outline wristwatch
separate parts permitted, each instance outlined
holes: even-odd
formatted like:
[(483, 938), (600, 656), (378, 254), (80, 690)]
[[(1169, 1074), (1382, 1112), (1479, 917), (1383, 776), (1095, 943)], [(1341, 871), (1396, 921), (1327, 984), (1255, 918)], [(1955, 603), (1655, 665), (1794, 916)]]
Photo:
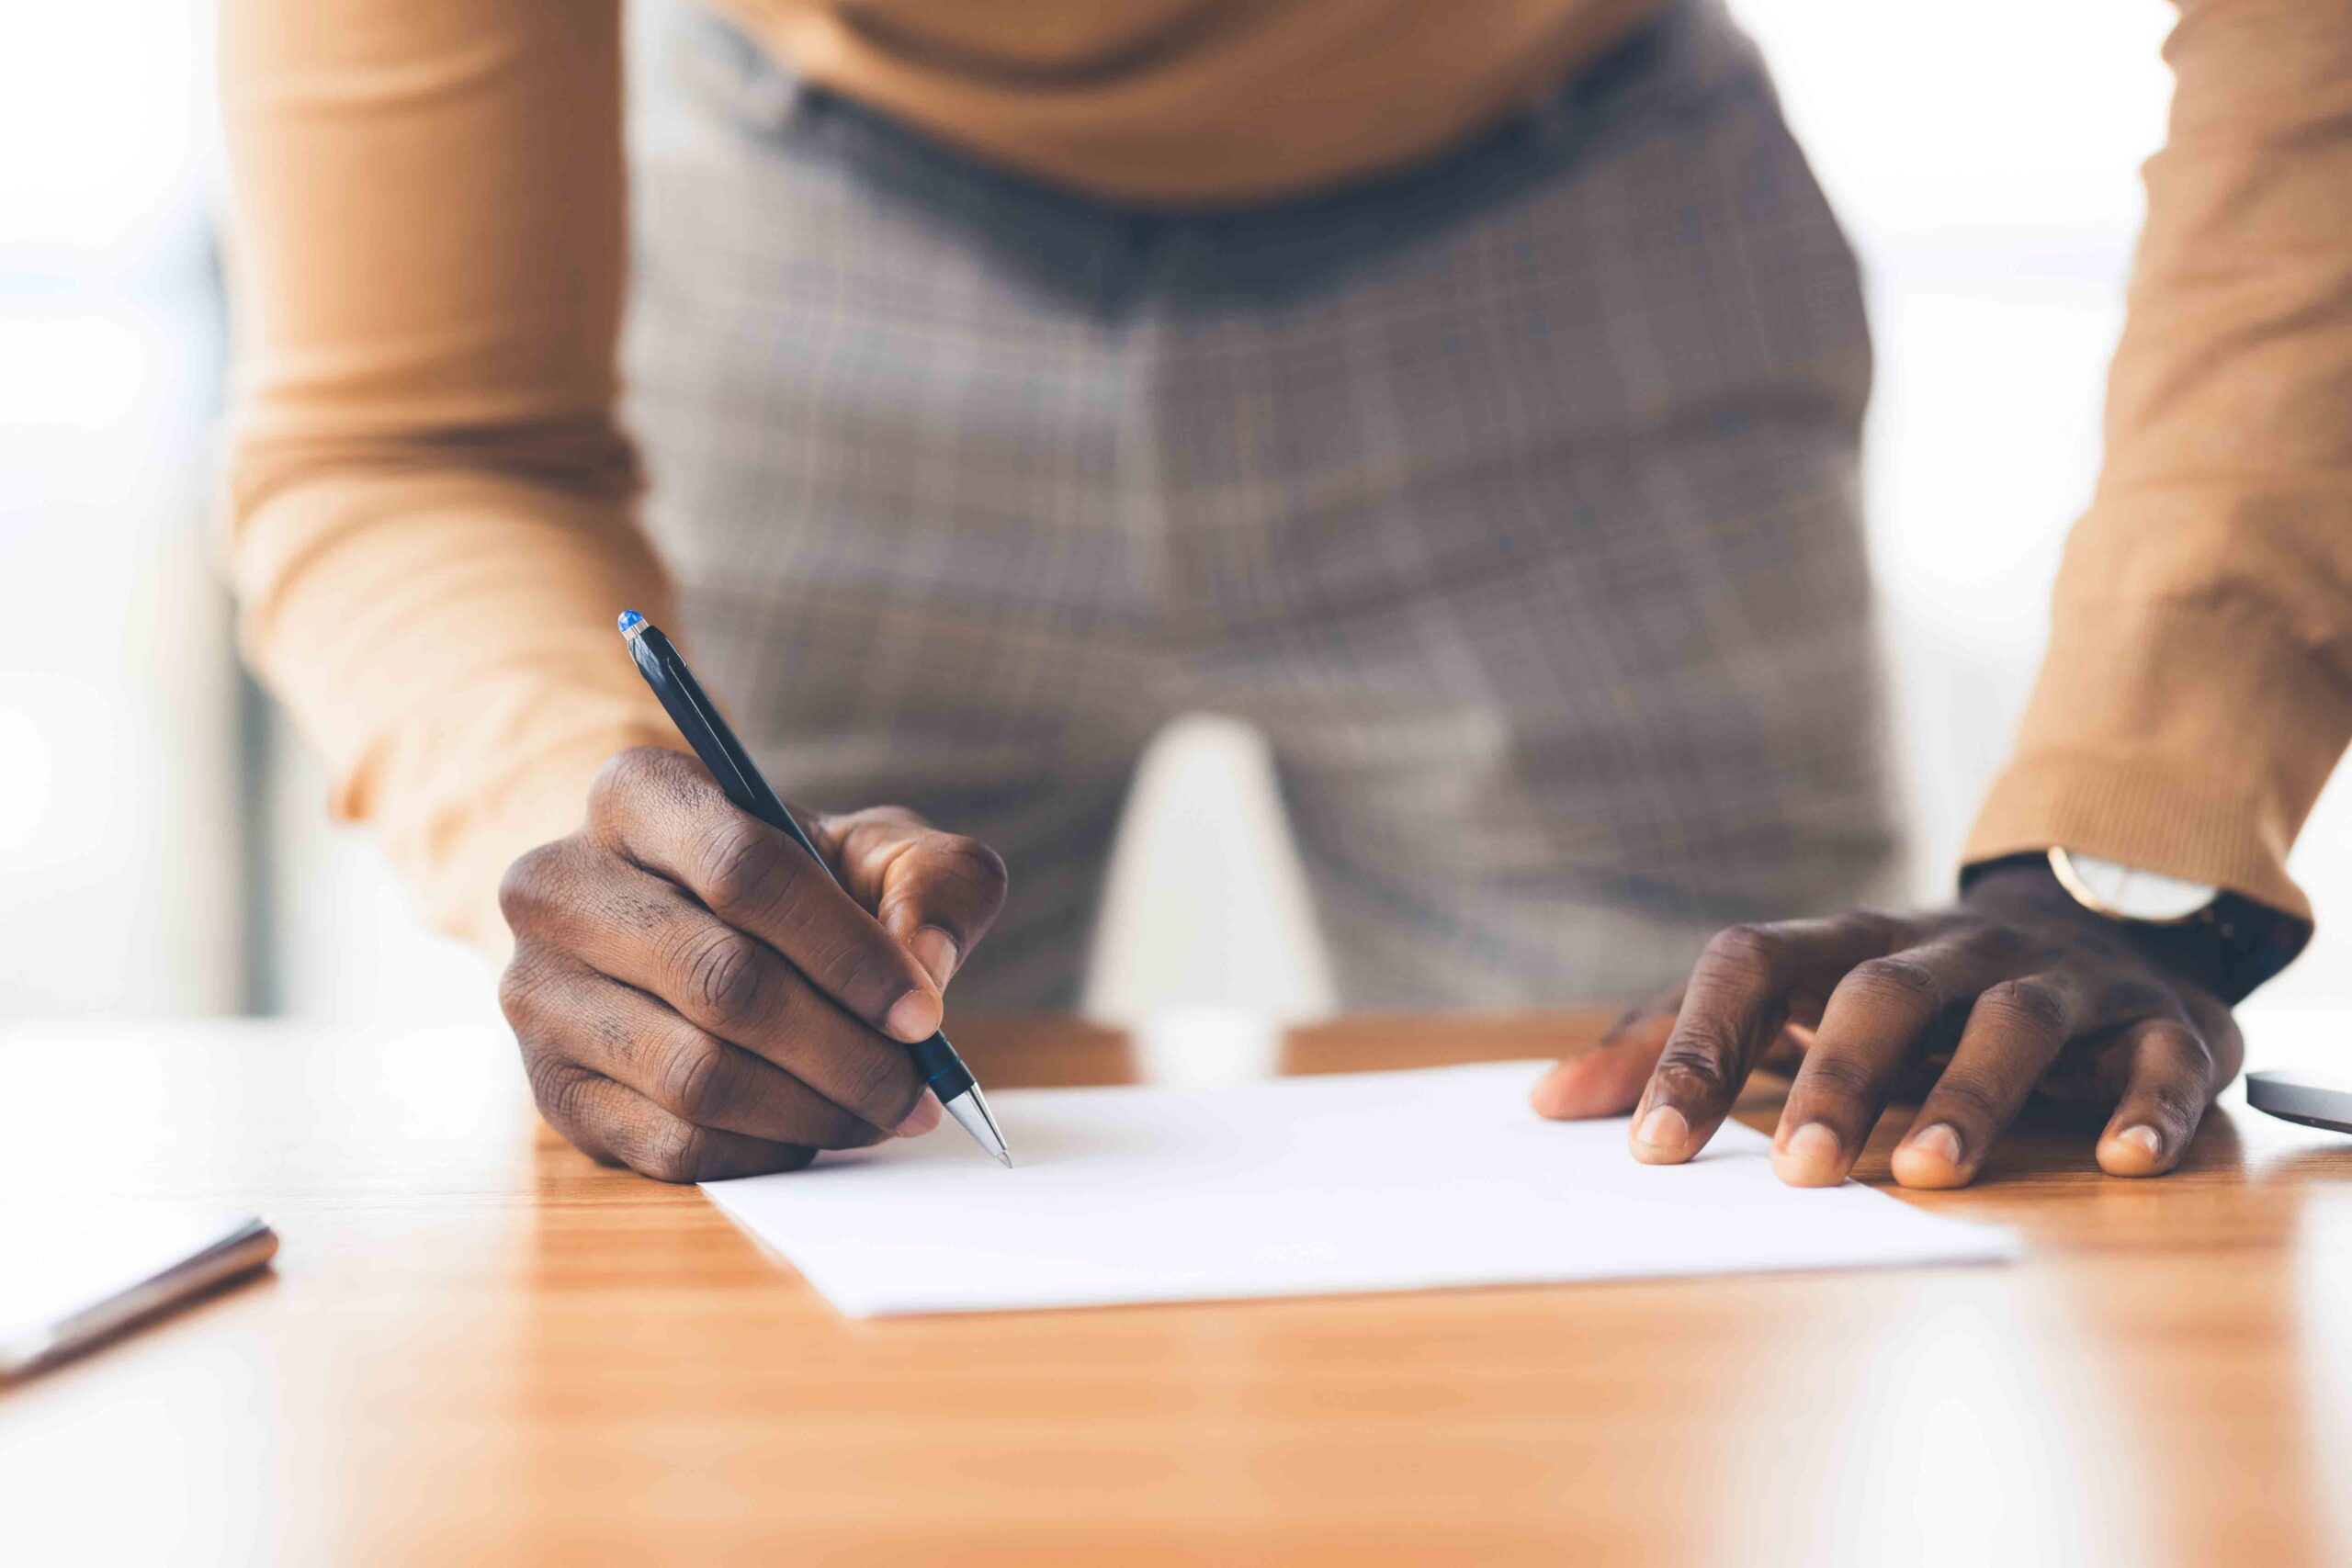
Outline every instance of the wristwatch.
[(2184, 880), (2052, 846), (2047, 852), (2049, 867), (2063, 888), (2081, 906), (2111, 919), (2159, 926), (2176, 926), (2193, 921), (2211, 908), (2222, 891), (2215, 886)]
[(2225, 889), (2141, 869), (2058, 846), (2039, 854), (2020, 855), (1971, 868), (1970, 875), (1994, 866), (2041, 863), (2052, 880), (2079, 906), (2114, 922), (2127, 940), (2164, 964), (2188, 975), (2233, 1006), (2286, 966), (2310, 940), (2310, 923)]

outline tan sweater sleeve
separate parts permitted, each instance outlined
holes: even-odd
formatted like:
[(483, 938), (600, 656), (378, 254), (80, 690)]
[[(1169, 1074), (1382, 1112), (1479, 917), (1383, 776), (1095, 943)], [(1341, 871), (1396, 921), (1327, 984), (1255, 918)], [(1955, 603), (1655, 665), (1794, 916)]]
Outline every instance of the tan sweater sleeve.
[(230, 256), (236, 340), (231, 432), (232, 565), (248, 657), (329, 768), (335, 812), (371, 824), (435, 925), (498, 952), (506, 941), (493, 890), (512, 857), (577, 826), (593, 773), (616, 749), (677, 740), (620, 649), (613, 621), (623, 606), (662, 615), (666, 584), (635, 523), (636, 464), (612, 420), (614, 349), (625, 265), (618, 0), (225, 0), (220, 58), (232, 187)]
[(1971, 862), (2057, 845), (2225, 887), (2308, 919), (2309, 905), (2284, 868), (2288, 851), (2352, 733), (2352, 21), (2344, 0), (2185, 0), (2166, 51), (2177, 80), (2167, 145), (2146, 167), (2149, 209), (2108, 395), (2105, 463), (2091, 507), (2072, 533), (2056, 591), (2052, 639), (2009, 764), (1991, 790), (1966, 848)]

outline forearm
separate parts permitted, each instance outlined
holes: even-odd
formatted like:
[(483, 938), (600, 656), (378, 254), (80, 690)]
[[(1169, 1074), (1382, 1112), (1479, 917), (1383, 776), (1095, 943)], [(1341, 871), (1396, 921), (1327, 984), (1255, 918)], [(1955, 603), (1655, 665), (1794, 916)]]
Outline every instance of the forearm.
[(494, 949), (505, 940), (492, 902), (506, 862), (578, 824), (589, 777), (609, 753), (672, 735), (613, 642), (619, 608), (658, 609), (664, 580), (633, 521), (636, 466), (611, 417), (625, 247), (618, 7), (614, 0), (226, 0), (221, 11), (222, 102), (232, 178), (230, 256), (236, 344), (230, 507), (235, 579), (249, 655), (329, 769), (337, 813), (372, 825), (435, 925)]
[(234, 557), (243, 637), (252, 661), (328, 769), (336, 815), (370, 824), (433, 925), (498, 953), (506, 940), (493, 906), (497, 878), (514, 857), (579, 825), (589, 781), (605, 758), (631, 745), (675, 744), (674, 733), (618, 651), (611, 626), (616, 609), (632, 604), (656, 614), (666, 597), (663, 574), (629, 519), (628, 497), (565, 494), (537, 480), (467, 466), (379, 470), (348, 463), (275, 491), (245, 514)]
[(2352, 427), (2341, 413), (2352, 390), (2352, 244), (2340, 197), (2352, 173), (2352, 9), (2278, 0), (2189, 0), (2168, 48), (2178, 83), (2167, 148), (2148, 164), (2149, 211), (2109, 388), (2106, 462), (2093, 503), (2072, 536), (2054, 601), (2052, 641), (2009, 768), (1995, 786), (1967, 849), (1972, 862), (2054, 843), (2230, 889), (2300, 917), (2309, 908), (2284, 868), (2288, 849), (2352, 733)]

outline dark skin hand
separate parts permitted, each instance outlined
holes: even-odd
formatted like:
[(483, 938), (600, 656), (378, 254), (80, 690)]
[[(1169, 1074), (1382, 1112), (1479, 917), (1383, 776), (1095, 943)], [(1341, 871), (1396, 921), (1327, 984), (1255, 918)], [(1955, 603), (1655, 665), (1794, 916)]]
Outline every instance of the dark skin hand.
[(1707, 1144), (1754, 1068), (1770, 1061), (1792, 1065), (1794, 1077), (1772, 1145), (1775, 1170), (1792, 1186), (1830, 1186), (1845, 1179), (1883, 1108), (1897, 1094), (1925, 1093), (1891, 1164), (1895, 1181), (1911, 1188), (1954, 1188), (1973, 1180), (1992, 1145), (2032, 1095), (2112, 1110), (2095, 1148), (2099, 1168), (2114, 1177), (2159, 1176), (2178, 1162), (2214, 1094), (2238, 1074), (2244, 1045), (2228, 1007), (2216, 996), (2135, 948), (2109, 922), (2077, 906), (2044, 872), (2024, 866), (1986, 872), (1952, 908), (1901, 916), (1872, 911), (1730, 928), (1712, 940), (1680, 991), (1627, 1012), (1592, 1053), (1559, 1065), (1533, 1090), (1536, 1111), (1557, 1119), (1632, 1114), (1632, 1154), (1645, 1163), (1683, 1163)]
[(502, 882), (501, 903), (516, 942), (500, 992), (542, 1115), (568, 1140), (596, 1159), (678, 1183), (800, 1168), (818, 1153), (930, 1131), (944, 1112), (920, 1081), (905, 1047), (940, 1026), (944, 987), (997, 916), (1007, 886), (1001, 859), (978, 841), (941, 832), (902, 808), (880, 807), (839, 817), (798, 815), (842, 885), (783, 834), (732, 807), (699, 761), (664, 750), (639, 749), (616, 755), (592, 787), (586, 828), (519, 858)]

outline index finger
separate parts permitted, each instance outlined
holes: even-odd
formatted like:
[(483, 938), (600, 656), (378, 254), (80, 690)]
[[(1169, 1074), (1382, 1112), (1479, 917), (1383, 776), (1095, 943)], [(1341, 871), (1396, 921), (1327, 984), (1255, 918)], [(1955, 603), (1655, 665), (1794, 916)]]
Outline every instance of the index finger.
[(1634, 1156), (1647, 1164), (1681, 1163), (1702, 1148), (1728, 1112), (1753, 1066), (1779, 1033), (1796, 998), (1822, 994), (1854, 965), (1894, 950), (1908, 932), (1903, 921), (1873, 912), (1729, 927), (1710, 942), (1691, 972), (1681, 1010), (1634, 1115), (1630, 1138)]
[(684, 887), (724, 922), (767, 943), (852, 1015), (900, 1042), (919, 1042), (937, 1031), (944, 1012), (937, 987), (907, 950), (833, 880), (831, 871), (780, 830), (735, 807), (701, 763), (677, 753), (641, 748), (616, 755), (599, 774), (590, 797), (590, 831), (612, 852)]

